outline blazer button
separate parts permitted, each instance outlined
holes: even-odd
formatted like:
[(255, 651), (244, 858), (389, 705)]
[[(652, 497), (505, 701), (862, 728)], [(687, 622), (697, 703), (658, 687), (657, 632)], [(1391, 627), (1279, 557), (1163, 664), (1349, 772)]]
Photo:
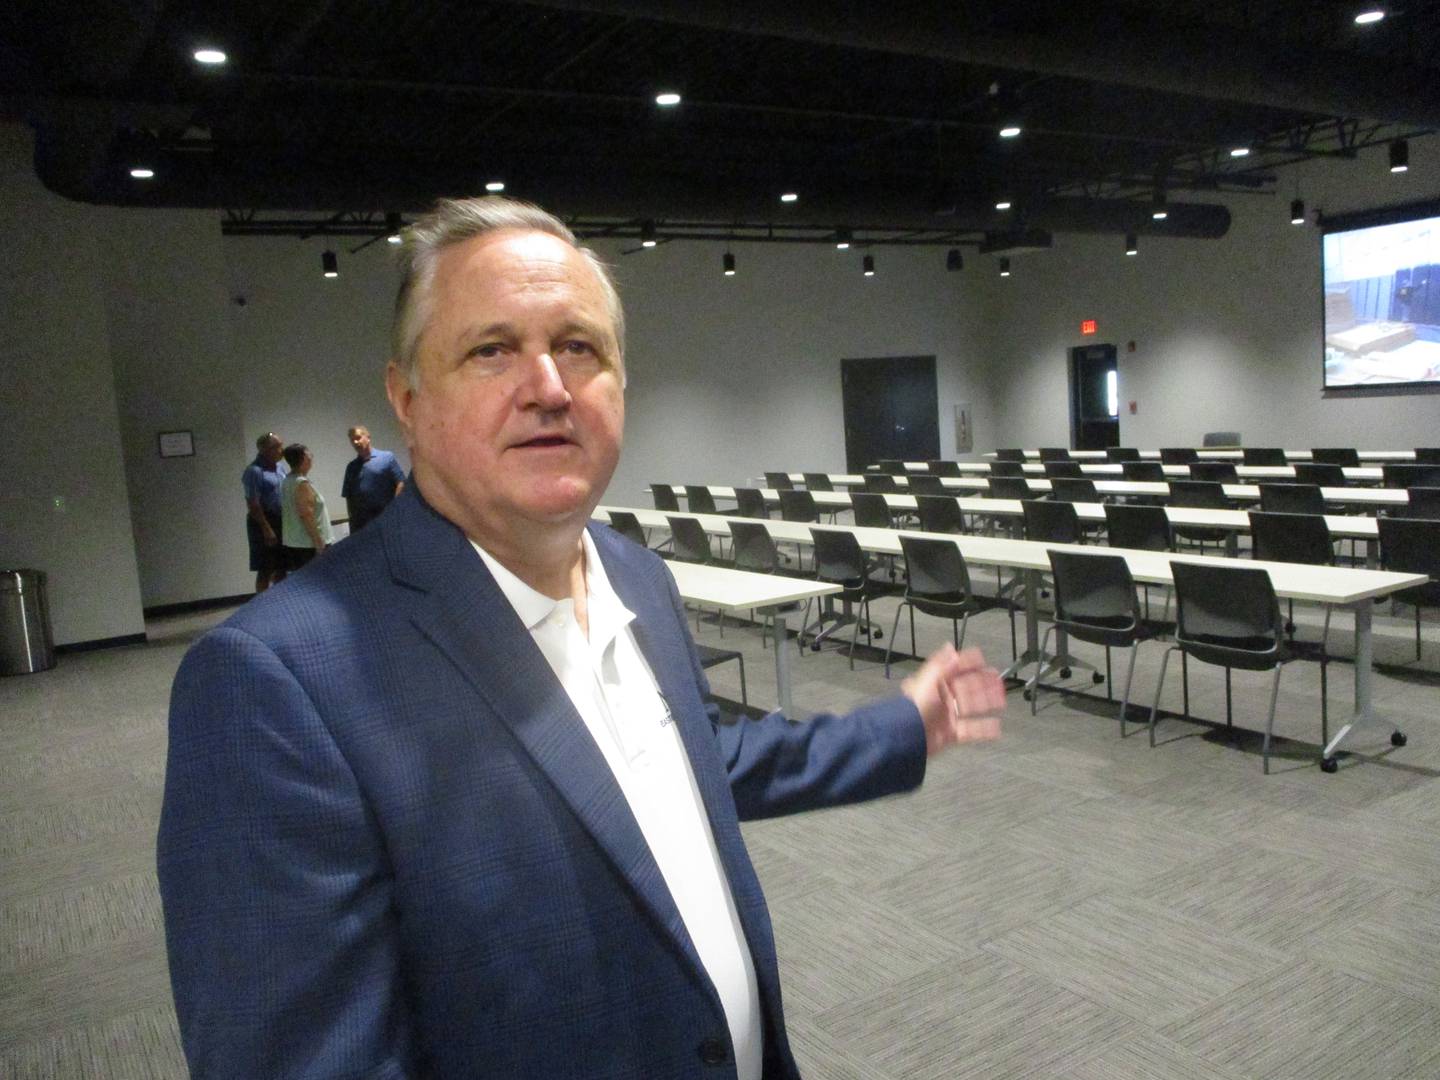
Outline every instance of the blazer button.
[(698, 1052), (703, 1064), (712, 1066), (724, 1064), (728, 1059), (728, 1052), (725, 1042), (718, 1038), (706, 1038), (699, 1044)]

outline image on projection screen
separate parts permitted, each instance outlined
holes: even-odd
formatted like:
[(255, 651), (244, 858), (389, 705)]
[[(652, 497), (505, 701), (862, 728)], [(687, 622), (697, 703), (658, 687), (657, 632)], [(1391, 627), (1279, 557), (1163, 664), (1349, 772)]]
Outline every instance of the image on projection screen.
[(1325, 387), (1398, 385), (1405, 383), (1440, 383), (1440, 216), (1330, 233), (1323, 237)]

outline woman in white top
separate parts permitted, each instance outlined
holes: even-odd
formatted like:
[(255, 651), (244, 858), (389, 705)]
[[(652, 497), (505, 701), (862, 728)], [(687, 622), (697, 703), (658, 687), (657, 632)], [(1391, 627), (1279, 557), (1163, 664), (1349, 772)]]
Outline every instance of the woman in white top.
[(313, 464), (313, 456), (303, 444), (294, 443), (286, 447), (283, 455), (291, 470), (281, 485), (282, 543), (285, 549), (287, 570), (298, 570), (317, 555), (323, 553), (333, 541), (333, 531), (324, 499), (307, 477)]

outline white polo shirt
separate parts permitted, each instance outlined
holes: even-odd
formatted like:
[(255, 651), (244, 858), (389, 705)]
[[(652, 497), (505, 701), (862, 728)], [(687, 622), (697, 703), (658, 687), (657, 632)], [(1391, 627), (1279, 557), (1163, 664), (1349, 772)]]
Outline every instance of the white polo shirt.
[(575, 618), (573, 598), (555, 600), (531, 588), (471, 541), (553, 670), (612, 771), (641, 830), (723, 1006), (734, 1047), (739, 1080), (760, 1080), (762, 1065), (762, 1039), (757, 985), (752, 960), (683, 743), (669, 710), (629, 626), (634, 617), (612, 589), (588, 532), (582, 534), (587, 586), (588, 639)]

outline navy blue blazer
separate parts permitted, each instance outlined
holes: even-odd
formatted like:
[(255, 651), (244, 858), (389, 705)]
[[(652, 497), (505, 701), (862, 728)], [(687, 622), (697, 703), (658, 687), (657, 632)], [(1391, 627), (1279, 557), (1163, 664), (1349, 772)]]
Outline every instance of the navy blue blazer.
[[(611, 770), (542, 655), (462, 532), (427, 505), (413, 481), (380, 519), (278, 587), (254, 599), (190, 649), (175, 679), (158, 861), (172, 983), (185, 1051), (194, 1075), (206, 1077), (636, 1077), (731, 1077), (735, 1069), (723, 1009)], [(660, 559), (602, 526), (591, 531), (614, 590), (637, 617), (632, 628), (678, 724), (754, 962), (763, 1014), (766, 1078), (797, 1076), (785, 1033), (772, 926), (737, 821), (857, 800), (915, 787), (924, 776), (924, 733), (915, 707), (902, 697), (798, 725), (780, 716), (719, 726), (673, 582)]]

